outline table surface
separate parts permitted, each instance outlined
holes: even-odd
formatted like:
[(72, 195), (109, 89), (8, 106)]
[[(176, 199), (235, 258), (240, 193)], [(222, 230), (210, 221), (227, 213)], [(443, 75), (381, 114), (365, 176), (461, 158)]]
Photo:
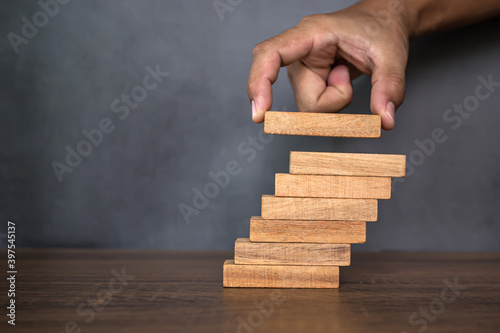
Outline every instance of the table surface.
[(233, 256), (231, 252), (192, 252), (125, 250), (32, 250), (18, 251), (16, 286), (16, 328), (6, 324), (5, 310), (7, 285), (5, 277), (0, 280), (3, 318), (0, 327), (1, 332), (243, 332), (438, 332), (500, 332), (500, 254), (484, 253), (352, 253), (352, 266), (341, 268), (341, 289), (260, 289), (222, 288), (222, 263)]

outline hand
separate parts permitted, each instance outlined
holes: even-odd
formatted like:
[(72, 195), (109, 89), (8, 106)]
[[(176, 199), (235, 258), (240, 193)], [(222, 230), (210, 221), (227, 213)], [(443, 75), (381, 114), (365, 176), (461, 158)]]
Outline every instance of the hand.
[(349, 105), (352, 99), (352, 90), (351, 80), (363, 73), (372, 76), (371, 111), (382, 116), (382, 128), (389, 130), (394, 128), (395, 110), (403, 103), (405, 92), (405, 71), (408, 57), (409, 31), (408, 10), (398, 1), (375, 1), (362, 2), (343, 10), (328, 14), (313, 15), (305, 18), (296, 26), (257, 45), (253, 51), (253, 59), (248, 81), (247, 92), (252, 105), (252, 119), (258, 123), (264, 121), (264, 112), (272, 108), (272, 85), (277, 79), (280, 67), (287, 66), (289, 78), (294, 91), (298, 110), (309, 112), (337, 112)]

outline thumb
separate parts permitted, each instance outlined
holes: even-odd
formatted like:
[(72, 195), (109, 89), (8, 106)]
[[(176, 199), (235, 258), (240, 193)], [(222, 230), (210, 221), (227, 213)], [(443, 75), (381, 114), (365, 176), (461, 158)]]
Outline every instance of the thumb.
[(375, 68), (372, 75), (371, 107), (372, 113), (380, 115), (382, 118), (382, 128), (386, 130), (390, 130), (394, 128), (395, 124), (395, 111), (403, 102), (405, 94), (405, 74), (406, 60), (404, 63), (398, 64), (383, 65)]

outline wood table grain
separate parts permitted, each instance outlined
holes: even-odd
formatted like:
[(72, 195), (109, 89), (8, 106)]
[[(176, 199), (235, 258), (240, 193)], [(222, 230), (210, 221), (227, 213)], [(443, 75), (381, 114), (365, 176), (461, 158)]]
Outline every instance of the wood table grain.
[(2, 315), (1, 332), (243, 332), (472, 332), (500, 332), (500, 254), (474, 253), (352, 253), (352, 267), (341, 267), (341, 284), (338, 290), (272, 289), (222, 289), (222, 263), (233, 256), (231, 252), (191, 252), (124, 250), (45, 250), (31, 249), (18, 251), (16, 291), (16, 327), (7, 326), (5, 312), (7, 284), (5, 278), (1, 278)]

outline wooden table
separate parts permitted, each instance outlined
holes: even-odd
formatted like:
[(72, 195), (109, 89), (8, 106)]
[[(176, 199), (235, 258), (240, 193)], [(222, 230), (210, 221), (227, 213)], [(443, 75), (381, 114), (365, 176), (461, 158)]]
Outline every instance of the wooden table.
[(273, 289), (222, 289), (222, 265), (224, 260), (232, 257), (232, 252), (190, 252), (111, 250), (23, 250), (18, 252), (16, 291), (16, 328), (6, 324), (5, 310), (7, 286), (3, 277), (0, 282), (2, 301), (2, 315), (1, 332), (243, 332), (448, 332), (500, 332), (500, 254), (436, 253), (354, 253), (351, 267), (341, 268), (341, 287), (337, 290)]

